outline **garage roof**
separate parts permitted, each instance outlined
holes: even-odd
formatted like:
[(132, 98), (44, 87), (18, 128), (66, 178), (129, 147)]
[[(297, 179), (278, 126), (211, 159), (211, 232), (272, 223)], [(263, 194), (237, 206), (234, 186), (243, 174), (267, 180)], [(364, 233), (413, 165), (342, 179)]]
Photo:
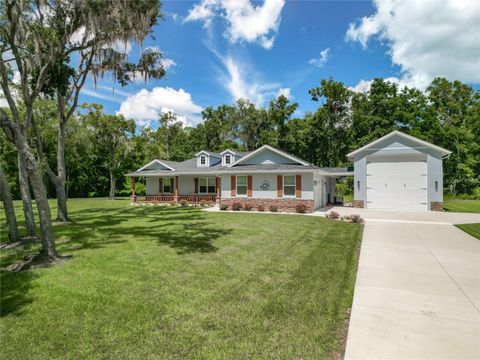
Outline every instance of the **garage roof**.
[(421, 140), (415, 137), (404, 133), (397, 130), (395, 130), (384, 136), (356, 150), (348, 154), (347, 153), (347, 157), (351, 159), (356, 155), (366, 150), (370, 149), (376, 145), (388, 139), (396, 136), (402, 138), (403, 138), (418, 144), (421, 146), (430, 148), (442, 154), (442, 156), (446, 156), (451, 154), (451, 151), (448, 150), (423, 140)]

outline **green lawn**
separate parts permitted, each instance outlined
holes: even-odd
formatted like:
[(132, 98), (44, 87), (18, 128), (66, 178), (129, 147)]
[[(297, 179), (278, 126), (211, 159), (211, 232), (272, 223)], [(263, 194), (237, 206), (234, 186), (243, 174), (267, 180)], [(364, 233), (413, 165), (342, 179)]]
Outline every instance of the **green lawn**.
[(446, 211), (457, 212), (480, 213), (480, 200), (467, 200), (453, 199), (449, 199), (444, 201), (444, 208)]
[[(73, 257), (62, 265), (20, 273), (1, 272), (0, 356), (4, 359), (186, 359), (265, 358), (274, 359), (317, 359), (338, 357), (343, 351), (357, 265), (362, 229), (361, 225), (332, 221), (318, 217), (266, 214), (232, 213), (207, 213), (194, 208), (152, 207), (131, 207), (126, 200), (114, 201), (97, 199), (73, 200), (69, 201), (72, 223), (55, 227), (59, 252)], [(1, 254), (2, 267), (35, 249), (31, 248), (21, 251), (3, 250)]]
[(480, 224), (462, 224), (460, 225), (456, 225), (457, 227), (466, 232), (472, 236), (480, 240)]

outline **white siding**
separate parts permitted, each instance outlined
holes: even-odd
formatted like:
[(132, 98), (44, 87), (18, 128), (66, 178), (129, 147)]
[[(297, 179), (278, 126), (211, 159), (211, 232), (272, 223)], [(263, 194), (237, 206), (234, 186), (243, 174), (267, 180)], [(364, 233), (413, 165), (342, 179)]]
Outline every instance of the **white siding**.
[[(277, 199), (277, 174), (251, 174), (252, 178), (252, 198), (260, 198)], [(302, 173), (302, 194), (301, 199), (307, 199), (312, 200), (314, 199), (313, 192), (313, 174), (309, 173)], [(231, 175), (222, 175), (221, 180), (221, 194), (222, 198), (231, 198)], [(262, 190), (260, 187), (265, 181), (269, 181), (271, 187), (267, 190)], [(288, 174), (292, 176), (296, 174)], [(243, 175), (250, 175), (248, 174), (240, 174)]]
[(156, 195), (159, 191), (159, 180), (158, 182), (159, 177), (146, 177), (146, 195)]
[(317, 173), (313, 175), (314, 187), (314, 205), (315, 209), (323, 207), (327, 205), (327, 185), (329, 182), (329, 177), (321, 175)]
[(182, 175), (180, 176), (179, 177), (179, 193), (180, 195), (184, 195), (193, 194), (195, 190), (195, 187), (194, 178), (198, 176)]
[[(428, 183), (428, 202), (443, 202), (443, 163), (441, 158), (437, 158), (429, 155), (427, 161)], [(437, 182), (437, 189), (435, 186), (435, 182)]]
[(282, 156), (268, 149), (262, 151), (251, 158), (246, 160), (247, 161), (243, 162), (241, 163), (245, 165), (250, 164), (260, 164), (269, 163), (280, 164), (293, 163), (293, 161)]

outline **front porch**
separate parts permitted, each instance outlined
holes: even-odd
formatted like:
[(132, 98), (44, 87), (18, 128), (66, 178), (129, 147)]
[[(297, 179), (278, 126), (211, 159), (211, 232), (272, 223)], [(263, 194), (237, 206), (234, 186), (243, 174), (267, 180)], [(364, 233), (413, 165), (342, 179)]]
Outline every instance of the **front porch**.
[(215, 176), (200, 176), (191, 175), (187, 176), (174, 176), (166, 177), (154, 176), (146, 177), (145, 195), (136, 195), (136, 183), (137, 177), (131, 177), (132, 190), (131, 199), (132, 204), (152, 203), (163, 204), (182, 204), (203, 205), (219, 203), (221, 199), (220, 184), (220, 178)]

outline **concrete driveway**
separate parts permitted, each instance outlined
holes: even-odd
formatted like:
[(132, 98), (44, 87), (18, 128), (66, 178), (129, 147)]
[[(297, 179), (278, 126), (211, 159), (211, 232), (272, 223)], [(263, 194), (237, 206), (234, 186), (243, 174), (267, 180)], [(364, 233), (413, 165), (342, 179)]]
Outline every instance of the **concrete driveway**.
[(353, 359), (480, 359), (480, 241), (454, 227), (452, 223), (480, 222), (480, 214), (425, 213), (376, 211), (338, 208), (334, 210), (342, 214), (359, 212), (366, 220), (353, 301), (345, 358)]

